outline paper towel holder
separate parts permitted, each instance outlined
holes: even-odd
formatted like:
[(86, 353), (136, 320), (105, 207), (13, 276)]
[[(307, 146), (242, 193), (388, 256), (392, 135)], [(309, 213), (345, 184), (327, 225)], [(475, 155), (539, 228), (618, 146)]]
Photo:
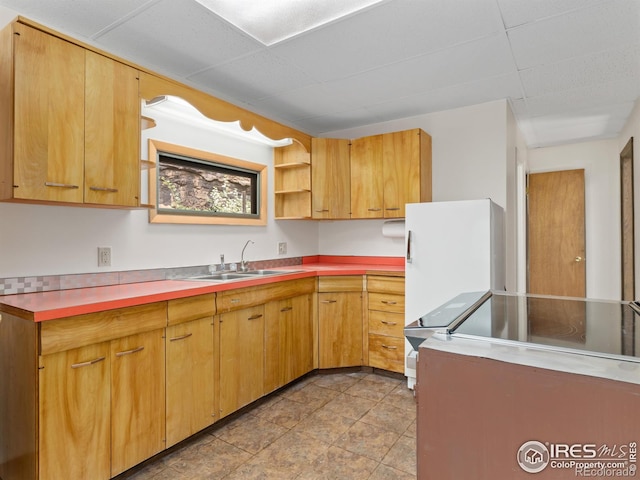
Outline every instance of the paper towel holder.
[(395, 238), (405, 238), (405, 220), (403, 219), (386, 220), (382, 226), (382, 234), (384, 237)]

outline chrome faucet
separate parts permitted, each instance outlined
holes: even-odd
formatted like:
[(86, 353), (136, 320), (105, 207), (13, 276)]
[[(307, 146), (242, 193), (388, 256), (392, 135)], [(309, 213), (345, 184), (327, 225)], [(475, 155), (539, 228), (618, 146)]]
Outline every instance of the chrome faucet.
[(220, 260), (219, 271), (223, 271), (226, 270), (225, 258), (224, 254), (221, 254), (220, 256)]
[(245, 250), (249, 243), (253, 244), (256, 243), (251, 240), (248, 240), (245, 244), (242, 250), (241, 256), (240, 269), (241, 272), (245, 272), (249, 270), (249, 263), (244, 261), (244, 254)]

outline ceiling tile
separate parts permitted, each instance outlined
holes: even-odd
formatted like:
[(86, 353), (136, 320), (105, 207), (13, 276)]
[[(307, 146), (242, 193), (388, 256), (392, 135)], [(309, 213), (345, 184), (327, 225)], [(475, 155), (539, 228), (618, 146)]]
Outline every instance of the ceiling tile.
[(600, 85), (623, 80), (637, 80), (640, 76), (640, 45), (612, 51), (601, 52), (529, 69), (520, 72), (521, 79), (526, 96), (537, 96), (574, 89)]
[(391, 1), (273, 47), (275, 53), (296, 63), (320, 82), (351, 75), (404, 59), (452, 46), (501, 31), (503, 26), (494, 0), (423, 0), (419, 1)]
[(506, 27), (510, 28), (532, 22), (541, 19), (559, 15), (564, 13), (604, 2), (606, 0), (497, 0)]
[(552, 63), (572, 57), (585, 55), (635, 43), (640, 45), (640, 2), (616, 2), (597, 5), (591, 8), (585, 8), (563, 15), (528, 24), (508, 31), (508, 35), (516, 62), (520, 69), (526, 69), (534, 66)]
[(262, 48), (259, 43), (246, 35), (231, 27), (223, 20), (192, 0), (163, 0), (107, 32), (97, 39), (109, 50), (119, 52), (123, 57), (132, 59), (146, 66), (157, 67), (165, 72), (170, 72), (175, 76), (182, 77), (240, 56), (252, 53)]

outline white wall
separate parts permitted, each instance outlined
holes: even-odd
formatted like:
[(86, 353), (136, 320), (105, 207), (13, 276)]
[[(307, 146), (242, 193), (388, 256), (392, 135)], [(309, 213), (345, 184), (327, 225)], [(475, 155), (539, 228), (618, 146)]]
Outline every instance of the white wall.
[(528, 161), (530, 173), (585, 168), (585, 198), (587, 297), (591, 298), (616, 300), (620, 298), (620, 229), (619, 152), (617, 140), (613, 139), (529, 150)]
[(617, 148), (620, 153), (632, 136), (634, 139), (634, 199), (635, 250), (635, 273), (636, 277), (635, 284), (636, 291), (635, 298), (640, 298), (640, 202), (640, 164), (637, 162), (640, 161), (640, 100), (636, 102), (635, 107), (618, 139)]

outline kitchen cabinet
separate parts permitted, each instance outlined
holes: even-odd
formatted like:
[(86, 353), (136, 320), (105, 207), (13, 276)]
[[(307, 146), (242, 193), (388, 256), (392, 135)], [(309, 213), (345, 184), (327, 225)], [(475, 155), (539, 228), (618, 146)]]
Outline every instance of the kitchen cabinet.
[(0, 118), (0, 135), (4, 160), (0, 175), (0, 198), (4, 200), (81, 205), (139, 207), (140, 175), (139, 142), (140, 126), (137, 70), (66, 40), (15, 21), (0, 32), (0, 85), (3, 89)]
[(264, 395), (264, 304), (258, 306), (236, 310), (220, 315), (220, 410), (220, 418), (226, 416)]
[(165, 429), (165, 368), (164, 328), (112, 340), (110, 346), (111, 368), (111, 475), (114, 476), (158, 453), (164, 449)]
[(400, 373), (404, 373), (404, 277), (369, 275), (367, 279), (368, 337), (368, 366), (379, 368)]
[(405, 216), (404, 204), (431, 201), (432, 192), (431, 147), (431, 137), (420, 129), (407, 130), (360, 138), (352, 141), (351, 152), (351, 218), (399, 218)]
[(363, 362), (363, 294), (363, 276), (326, 276), (318, 278), (318, 304), (319, 368), (332, 368), (352, 366), (361, 366)]
[(215, 310), (215, 294), (208, 294), (173, 300), (168, 301), (168, 325), (166, 335), (166, 448), (171, 446), (214, 423), (218, 416), (218, 392), (216, 378), (218, 355), (214, 347), (217, 337), (217, 325), (214, 320)]
[(274, 178), (275, 200), (275, 219), (306, 219), (311, 218), (311, 162), (310, 153), (298, 142), (294, 141), (291, 145), (274, 148)]
[(350, 170), (349, 159), (350, 141), (342, 139), (312, 138), (311, 162), (312, 219), (350, 219)]
[(312, 296), (310, 293), (281, 300), (272, 301), (266, 304), (265, 309), (266, 317), (265, 322), (265, 365), (264, 392), (269, 393), (313, 370), (313, 343), (314, 337), (313, 333)]

